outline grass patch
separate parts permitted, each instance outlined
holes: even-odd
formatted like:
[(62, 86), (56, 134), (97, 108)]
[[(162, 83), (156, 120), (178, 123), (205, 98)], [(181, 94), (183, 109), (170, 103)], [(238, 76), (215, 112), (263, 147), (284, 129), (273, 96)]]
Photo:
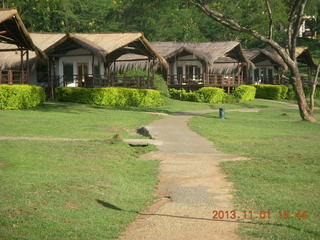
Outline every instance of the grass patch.
[[(234, 112), (226, 114), (227, 120), (219, 120), (212, 114), (194, 117), (189, 122), (190, 127), (200, 134), (213, 142), (215, 146), (224, 152), (250, 157), (251, 160), (245, 161), (223, 163), (222, 168), (228, 175), (230, 180), (234, 183), (235, 189), (234, 195), (237, 209), (258, 212), (262, 210), (270, 210), (272, 214), (270, 220), (252, 220), (261, 224), (242, 224), (240, 228), (244, 238), (255, 239), (255, 238), (272, 239), (320, 239), (319, 227), (320, 219), (320, 205), (319, 201), (320, 195), (320, 181), (319, 177), (320, 169), (319, 157), (320, 153), (319, 145), (320, 139), (320, 125), (300, 121), (298, 110), (266, 110), (256, 113), (240, 113)], [(303, 219), (292, 218), (288, 219), (280, 219), (279, 211), (288, 210), (292, 216), (299, 211), (308, 211), (308, 219)], [(320, 114), (316, 114), (319, 120)]]
[(160, 117), (144, 113), (129, 111), (121, 111), (100, 107), (82, 104), (62, 103), (47, 103), (43, 105), (29, 110), (1, 111), (0, 113), (1, 117), (0, 132), (2, 136), (25, 136), (30, 137), (34, 136), (41, 137), (79, 138), (96, 139), (105, 139), (110, 137), (115, 134), (120, 134), (126, 138), (130, 135), (127, 131), (147, 124), (154, 120), (159, 119)]
[(256, 99), (253, 101), (241, 103), (224, 103), (212, 104), (196, 102), (184, 101), (177, 100), (169, 98), (165, 98), (165, 103), (163, 106), (153, 107), (128, 107), (122, 108), (116, 107), (118, 108), (102, 107), (108, 109), (121, 110), (132, 111), (153, 112), (157, 112), (170, 114), (179, 112), (188, 111), (206, 110), (211, 109), (218, 109), (222, 107), (226, 109), (252, 108), (271, 108), (269, 107), (278, 108), (290, 108), (290, 106), (274, 102), (267, 101), (259, 99)]
[(44, 106), (25, 111), (1, 111), (1, 135), (12, 136), (26, 136), (88, 138), (97, 140), (72, 142), (50, 141), (0, 141), (0, 239), (12, 240), (67, 239), (114, 239), (133, 221), (138, 212), (144, 209), (154, 200), (153, 191), (158, 181), (157, 177), (158, 161), (139, 161), (139, 155), (154, 149), (152, 147), (140, 148), (133, 148), (121, 143), (112, 144), (106, 139), (115, 134), (128, 134), (127, 129), (133, 129), (159, 118), (145, 113), (121, 111), (99, 108), (78, 104), (45, 104)]

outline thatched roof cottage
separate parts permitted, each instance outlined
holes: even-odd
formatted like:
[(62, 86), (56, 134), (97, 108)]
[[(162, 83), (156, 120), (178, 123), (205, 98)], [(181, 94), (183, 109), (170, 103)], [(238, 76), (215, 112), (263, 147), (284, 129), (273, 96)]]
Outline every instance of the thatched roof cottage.
[[(111, 77), (111, 66), (114, 66), (116, 60), (123, 55), (128, 54), (134, 54), (145, 57), (151, 61), (157, 60), (162, 66), (167, 67), (166, 60), (159, 55), (151, 46), (142, 33), (72, 33), (68, 34), (54, 33), (31, 33), (30, 35), (34, 42), (43, 52), (48, 57), (48, 62), (40, 61), (35, 55), (31, 55), (32, 65), (32, 73), (30, 76), (30, 83), (37, 84), (44, 82), (44, 85), (48, 84), (52, 87), (64, 85), (65, 86), (112, 86), (123, 84), (123, 78), (119, 81)], [(0, 64), (2, 68), (13, 68), (17, 65), (18, 59), (16, 54), (12, 53), (4, 57), (4, 59)], [(147, 81), (142, 87), (152, 87), (152, 80), (150, 77)]]
[[(169, 65), (169, 69), (165, 73), (169, 87), (195, 89), (206, 86), (232, 87), (242, 84), (247, 70), (252, 63), (244, 56), (240, 42), (234, 41), (230, 41), (228, 42), (189, 42), (185, 43), (173, 42), (152, 42), (151, 45), (162, 57), (166, 59)], [(123, 63), (118, 65), (120, 70), (132, 68), (144, 69), (148, 66), (147, 62), (142, 60)], [(129, 55), (119, 59), (120, 60), (129, 60), (135, 56)], [(159, 70), (159, 65), (154, 67)]]
[[(286, 64), (275, 50), (270, 48), (264, 49), (250, 49), (244, 50), (245, 56), (253, 62), (256, 67), (249, 72), (249, 78), (248, 82), (253, 83), (279, 84), (284, 84), (289, 83), (282, 76), (288, 69)], [(312, 69), (316, 69), (316, 65), (312, 57), (310, 52), (307, 47), (296, 47), (296, 55), (299, 66), (302, 72), (303, 72), (310, 76), (303, 76), (309, 79), (312, 74)]]
[[(30, 54), (38, 55), (43, 57), (42, 51), (38, 49), (33, 42), (18, 13), (15, 9), (0, 9), (0, 50), (1, 54), (0, 63), (1, 69), (5, 68), (7, 62), (10, 66), (10, 60), (8, 56), (16, 56), (15, 61), (19, 71), (14, 72), (12, 71), (8, 71), (4, 72), (0, 71), (0, 83), (12, 83), (14, 82), (25, 83), (28, 69), (29, 57), (29, 51), (31, 51)], [(25, 61), (25, 64), (22, 63)]]

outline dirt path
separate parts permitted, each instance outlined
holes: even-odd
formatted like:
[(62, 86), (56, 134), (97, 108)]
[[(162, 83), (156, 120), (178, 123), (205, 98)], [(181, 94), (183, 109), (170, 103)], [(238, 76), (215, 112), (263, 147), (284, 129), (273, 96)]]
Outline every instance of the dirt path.
[[(189, 129), (187, 125), (187, 120), (193, 116), (201, 113), (212, 112), (216, 112), (213, 110), (205, 110), (207, 111), (187, 112), (171, 115), (163, 119), (157, 120), (147, 127), (154, 138), (163, 143), (158, 147), (159, 151), (144, 155), (142, 159), (149, 160), (153, 159), (161, 160), (160, 169), (160, 181), (158, 193), (163, 199), (156, 203), (146, 212), (141, 213), (135, 221), (120, 238), (122, 240), (139, 240), (143, 239), (154, 240), (176, 240), (213, 239), (225, 240), (240, 239), (236, 232), (237, 224), (239, 223), (226, 220), (212, 220), (212, 210), (230, 210), (234, 209), (231, 192), (232, 184), (225, 179), (225, 175), (219, 169), (218, 164), (222, 161), (241, 160), (241, 157), (221, 153), (215, 149), (209, 141)], [(258, 111), (256, 108), (249, 111)]]

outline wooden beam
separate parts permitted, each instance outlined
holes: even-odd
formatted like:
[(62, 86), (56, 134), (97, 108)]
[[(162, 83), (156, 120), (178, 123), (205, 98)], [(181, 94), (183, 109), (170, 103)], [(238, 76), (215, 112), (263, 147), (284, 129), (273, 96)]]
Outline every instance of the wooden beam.
[(27, 70), (26, 79), (26, 83), (30, 82), (29, 81), (29, 73), (30, 75), (29, 66), (30, 68), (29, 63), (29, 50), (26, 50), (26, 72)]
[(54, 57), (67, 57), (71, 56), (69, 57), (78, 56), (92, 56), (92, 54), (74, 54), (70, 55), (62, 54), (50, 54), (47, 56)]
[(23, 48), (24, 49), (15, 48), (17, 49), (0, 49), (0, 52), (4, 52), (15, 51), (28, 50)]
[(21, 50), (20, 55), (20, 61), (21, 59), (20, 66), (20, 81), (21, 85), (23, 81), (23, 68), (24, 70), (23, 65), (23, 57), (24, 53), (23, 55), (23, 50)]
[(18, 44), (16, 43), (18, 42), (14, 39), (0, 35), (0, 40), (2, 40), (8, 43)]
[(140, 58), (142, 59), (137, 59), (123, 60), (117, 60), (114, 62), (127, 62), (140, 61), (148, 61), (148, 59), (143, 58), (145, 59)]

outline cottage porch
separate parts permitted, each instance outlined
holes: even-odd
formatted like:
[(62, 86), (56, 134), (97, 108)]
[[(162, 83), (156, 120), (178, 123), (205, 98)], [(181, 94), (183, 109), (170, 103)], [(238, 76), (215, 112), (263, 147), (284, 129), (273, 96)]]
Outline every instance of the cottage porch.
[(27, 71), (15, 70), (4, 70), (0, 71), (0, 84), (27, 84), (28, 82), (27, 75), (28, 77), (28, 75)]
[(127, 76), (124, 74), (111, 74), (107, 77), (103, 75), (95, 75), (89, 74), (85, 76), (81, 75), (65, 76), (58, 76), (55, 82), (57, 87), (58, 86), (81, 87), (93, 88), (102, 87), (114, 87), (135, 88), (150, 89), (154, 87), (154, 76), (150, 72), (150, 76)]
[(216, 74), (202, 73), (204, 74), (192, 75), (185, 75), (181, 74), (175, 75), (168, 75), (167, 80), (167, 84), (169, 88), (183, 88), (187, 90), (196, 90), (202, 87), (213, 87), (226, 88), (229, 93), (231, 89), (237, 86), (244, 84), (244, 79), (242, 75), (228, 75)]

